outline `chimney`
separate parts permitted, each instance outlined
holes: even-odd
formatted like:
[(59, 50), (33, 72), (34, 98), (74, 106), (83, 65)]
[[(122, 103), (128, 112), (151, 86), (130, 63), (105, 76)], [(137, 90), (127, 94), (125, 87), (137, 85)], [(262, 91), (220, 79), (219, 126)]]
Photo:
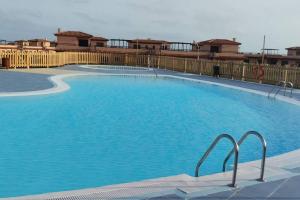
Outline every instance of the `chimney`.
[(58, 28), (58, 33), (62, 32), (61, 31), (61, 28)]
[(232, 39), (235, 43), (236, 42), (236, 38), (235, 37)]

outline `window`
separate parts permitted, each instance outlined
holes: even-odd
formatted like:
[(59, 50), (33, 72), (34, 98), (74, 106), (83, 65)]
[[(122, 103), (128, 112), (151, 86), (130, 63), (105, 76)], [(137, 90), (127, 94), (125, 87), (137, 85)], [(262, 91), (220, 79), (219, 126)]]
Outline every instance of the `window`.
[(283, 60), (282, 62), (281, 60), (281, 65), (284, 66), (284, 65), (288, 65), (288, 61), (287, 60)]
[(153, 45), (153, 50), (155, 50), (155, 45)]
[(296, 52), (296, 56), (300, 56), (300, 50), (297, 50)]
[(79, 39), (79, 46), (82, 47), (88, 47), (89, 45), (89, 44), (88, 40)]
[(96, 45), (96, 47), (104, 47), (104, 44), (100, 42), (97, 42)]
[(219, 46), (211, 46), (210, 51), (212, 53), (219, 53), (220, 49)]
[(270, 59), (269, 62), (269, 64), (274, 65), (275, 65), (279, 62), (278, 61), (277, 59)]
[(142, 47), (139, 45), (134, 44), (133, 47), (135, 49), (140, 49)]

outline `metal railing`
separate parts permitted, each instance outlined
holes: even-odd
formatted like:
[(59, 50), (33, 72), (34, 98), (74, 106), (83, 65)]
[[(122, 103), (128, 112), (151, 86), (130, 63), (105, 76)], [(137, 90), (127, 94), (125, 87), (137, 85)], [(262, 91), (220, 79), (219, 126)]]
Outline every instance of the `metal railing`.
[(156, 71), (154, 67), (152, 69), (154, 73), (156, 78), (158, 77), (158, 73)]
[(284, 96), (286, 96), (287, 90), (287, 88), (290, 88), (290, 95), (288, 96), (292, 97), (293, 93), (293, 90), (294, 86), (292, 82), (280, 81), (271, 89), (271, 90), (268, 94), (268, 98), (270, 98), (274, 91), (274, 95), (273, 98), (277, 98), (276, 97), (279, 93), (281, 91), (284, 89)]
[(236, 180), (238, 164), (239, 151), (239, 147), (236, 141), (235, 140), (231, 135), (227, 134), (221, 134), (216, 138), (205, 153), (202, 157), (198, 162), (195, 171), (195, 177), (199, 177), (199, 170), (201, 166), (206, 159), (219, 141), (224, 138), (228, 139), (233, 145), (234, 149), (235, 156), (234, 159), (234, 167), (233, 172), (232, 183), (228, 186), (233, 187), (237, 186), (236, 185)]
[(290, 90), (290, 97), (292, 97), (293, 93), (294, 84), (291, 82), (286, 82), (286, 85), (284, 95), (285, 97), (286, 92), (286, 88), (288, 88), (289, 86)]
[[(238, 142), (239, 147), (246, 139), (249, 135), (253, 135), (259, 138), (260, 141), (262, 146), (262, 152), (261, 167), (260, 178), (256, 180), (260, 181), (264, 181), (264, 177), (265, 165), (266, 156), (267, 144), (263, 136), (259, 133), (255, 131), (249, 131), (244, 134)], [(228, 161), (232, 155), (234, 151), (234, 149), (232, 149), (230, 153), (227, 156), (224, 161), (223, 166), (223, 172), (227, 171), (226, 170), (226, 165)]]

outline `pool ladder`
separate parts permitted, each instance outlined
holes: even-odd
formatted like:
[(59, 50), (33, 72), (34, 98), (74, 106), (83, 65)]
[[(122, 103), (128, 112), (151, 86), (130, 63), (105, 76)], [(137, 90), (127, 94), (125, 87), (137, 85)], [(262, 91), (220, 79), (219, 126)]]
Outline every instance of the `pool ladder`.
[(273, 98), (277, 98), (276, 97), (279, 93), (281, 91), (284, 89), (284, 96), (286, 96), (287, 90), (288, 89), (290, 89), (290, 93), (289, 95), (291, 98), (293, 94), (293, 90), (294, 86), (292, 82), (283, 81), (279, 81), (271, 90), (268, 94), (268, 98), (270, 98), (273, 93), (274, 93), (274, 94)]
[(222, 134), (217, 137), (209, 147), (205, 153), (198, 162), (195, 171), (195, 177), (199, 177), (199, 171), (201, 166), (206, 159), (217, 144), (221, 139), (227, 139), (232, 143), (233, 147), (233, 148), (228, 154), (223, 163), (223, 172), (227, 171), (226, 170), (226, 165), (228, 161), (233, 154), (234, 152), (234, 164), (232, 180), (231, 184), (228, 185), (231, 187), (236, 187), (236, 180), (238, 167), (239, 151), (239, 146), (243, 144), (243, 142), (249, 137), (247, 136), (253, 135), (257, 137), (260, 141), (262, 146), (262, 153), (261, 166), (260, 177), (256, 180), (260, 181), (264, 181), (264, 173), (265, 169), (266, 155), (267, 145), (265, 140), (263, 136), (259, 133), (255, 131), (248, 131), (242, 136), (238, 142), (230, 135), (228, 134)]

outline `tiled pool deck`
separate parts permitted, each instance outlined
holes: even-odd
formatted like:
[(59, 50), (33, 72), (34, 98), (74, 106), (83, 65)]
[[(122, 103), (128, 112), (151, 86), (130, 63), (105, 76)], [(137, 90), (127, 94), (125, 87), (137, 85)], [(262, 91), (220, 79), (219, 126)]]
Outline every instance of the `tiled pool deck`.
[[(226, 186), (231, 180), (232, 172), (228, 172), (195, 178), (184, 174), (172, 177), (161, 178), (132, 183), (80, 190), (21, 197), (17, 198), (6, 198), (9, 199), (17, 199), (21, 200), (26, 199), (36, 200), (49, 199), (53, 200), (110, 199), (131, 199), (166, 200), (174, 199), (213, 200), (236, 199), (246, 200), (253, 199), (259, 200), (266, 199), (283, 200), (296, 199), (300, 199), (300, 150), (299, 150), (267, 159), (265, 172), (266, 182), (258, 182), (254, 179), (259, 175), (260, 167), (260, 161), (256, 161), (240, 164), (239, 167), (237, 180), (238, 188), (231, 188)], [(119, 75), (124, 74), (129, 75), (160, 76), (179, 77), (182, 79), (190, 79), (215, 84), (265, 95), (271, 90), (273, 86), (225, 79), (217, 79), (212, 77), (195, 75), (162, 70), (111, 70), (95, 68), (92, 66), (67, 66), (65, 67), (52, 69), (14, 70), (8, 71), (4, 70), (0, 70), (0, 96), (11, 96), (48, 94), (46, 92), (61, 92), (69, 88), (61, 79), (66, 76), (70, 76), (78, 74), (87, 75), (91, 74), (100, 75)], [(295, 89), (293, 99), (288, 97), (278, 96), (278, 98), (296, 104), (300, 105), (300, 91)], [(33, 92), (26, 93), (29, 91), (39, 91)]]

